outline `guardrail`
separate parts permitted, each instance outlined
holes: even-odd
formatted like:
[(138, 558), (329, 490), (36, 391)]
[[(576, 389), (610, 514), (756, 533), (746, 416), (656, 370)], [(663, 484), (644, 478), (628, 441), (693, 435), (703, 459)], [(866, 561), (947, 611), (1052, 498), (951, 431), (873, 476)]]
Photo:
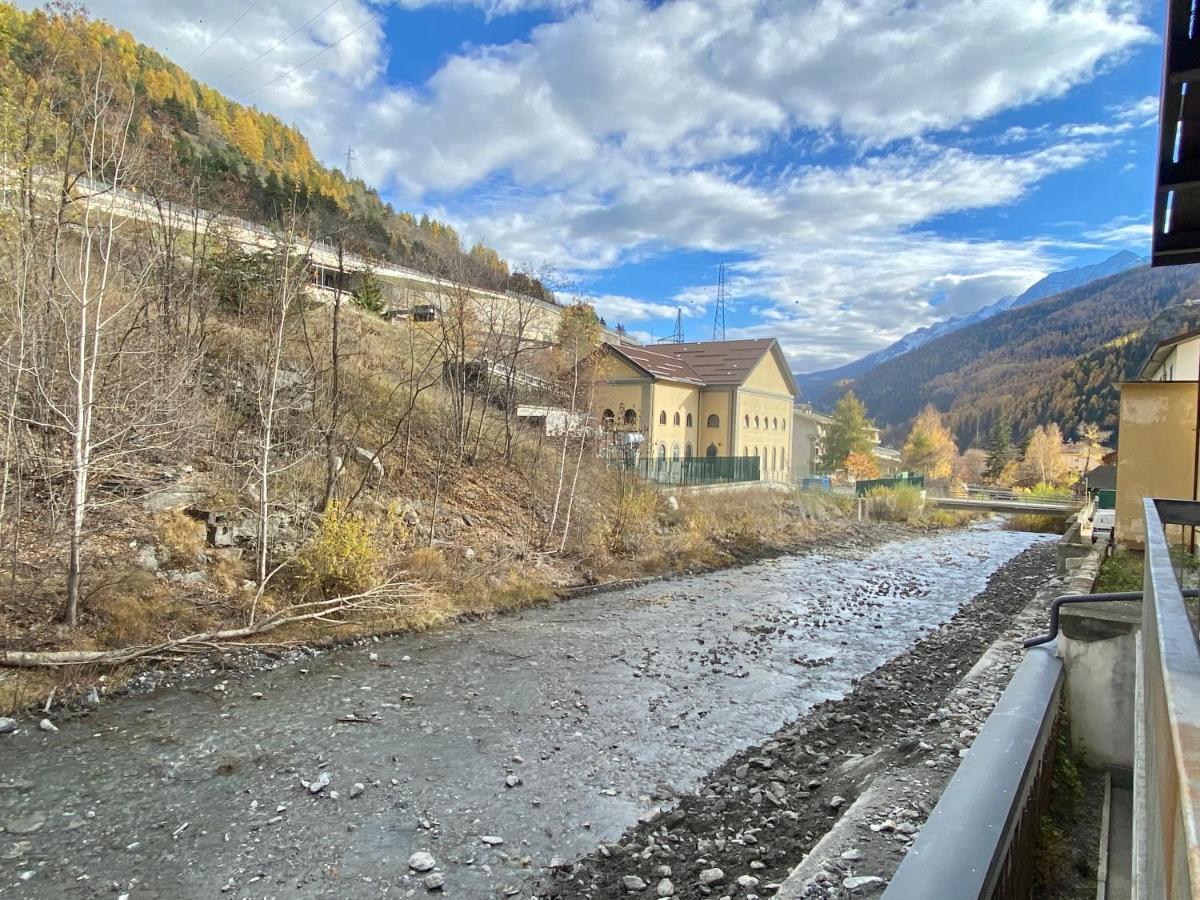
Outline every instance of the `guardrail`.
[(1030, 650), (1010, 682), (885, 891), (884, 900), (980, 900), (986, 898), (1027, 898), (1033, 886), (1036, 833), (1048, 799), (1047, 790), (1053, 765), (1054, 736), (1064, 678), (1062, 661), (1056, 657), (1053, 644)]
[(1135, 724), (1134, 834), (1134, 898), (1190, 898), (1200, 893), (1200, 651), (1175, 572), (1164, 526), (1200, 527), (1200, 503), (1144, 498), (1146, 534), (1141, 646), (1138, 664), (1138, 718)]

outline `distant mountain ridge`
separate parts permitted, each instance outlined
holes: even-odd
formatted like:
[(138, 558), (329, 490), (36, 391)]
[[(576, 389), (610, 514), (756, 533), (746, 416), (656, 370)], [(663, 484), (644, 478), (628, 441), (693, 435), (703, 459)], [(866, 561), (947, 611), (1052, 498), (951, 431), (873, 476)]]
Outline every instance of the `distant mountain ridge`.
[(1005, 296), (971, 313), (917, 329), (887, 347), (838, 368), (796, 375), (804, 400), (820, 407), (829, 407), (828, 390), (840, 382), (861, 377), (879, 365), (914, 350), (934, 340), (1012, 309), (1016, 309), (1095, 280), (1123, 272), (1145, 263), (1145, 259), (1126, 249), (1114, 254), (1099, 263), (1051, 273), (1042, 278), (1018, 296)]
[(1173, 328), (1185, 329), (1200, 310), (1188, 301), (1200, 297), (1200, 265), (1155, 269), (1139, 266), (1009, 310), (930, 341), (830, 390), (830, 394), (852, 388), (879, 425), (901, 433), (925, 404), (931, 403), (944, 413), (961, 446), (979, 445), (1002, 412), (1007, 415), (1021, 439), (1035, 426), (1056, 422), (1069, 434), (1085, 421), (1111, 428), (1115, 425), (1116, 393), (1112, 383), (1135, 374), (1149, 342)]

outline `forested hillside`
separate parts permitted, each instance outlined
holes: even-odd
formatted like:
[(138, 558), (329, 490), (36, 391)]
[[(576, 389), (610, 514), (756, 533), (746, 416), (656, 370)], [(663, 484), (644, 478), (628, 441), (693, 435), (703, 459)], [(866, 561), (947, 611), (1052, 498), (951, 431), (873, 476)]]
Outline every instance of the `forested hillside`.
[[(1115, 421), (1115, 396), (1109, 383), (1128, 375), (1172, 321), (1169, 316), (1147, 331), (1147, 324), (1163, 310), (1200, 295), (1200, 267), (1189, 266), (1170, 269), (1139, 268), (1091, 283), (1019, 309), (1014, 309), (936, 340), (881, 365), (854, 381), (839, 384), (838, 394), (852, 387), (881, 425), (902, 429), (930, 401), (944, 412), (961, 445), (979, 444), (1002, 409), (1006, 411), (1021, 436), (1037, 425), (1058, 421), (1067, 433), (1083, 419), (1111, 428)], [(1191, 309), (1179, 312), (1179, 321), (1190, 321)]]
[(292, 206), (302, 211), (304, 230), (314, 238), (343, 241), (348, 249), (491, 288), (507, 288), (541, 296), (542, 284), (524, 273), (513, 273), (494, 250), (479, 244), (464, 249), (455, 230), (443, 222), (393, 209), (371, 186), (318, 162), (302, 132), (272, 115), (238, 103), (194, 79), (162, 55), (140, 43), (130, 34), (79, 14), (49, 15), (40, 10), (26, 13), (0, 1), (0, 90), (8, 93), (15, 84), (44, 86), (49, 93), (79, 73), (101, 69), (108, 83), (123, 85), (132, 99), (133, 130), (158, 143), (157, 167), (140, 187), (158, 196), (268, 223), (278, 223)]

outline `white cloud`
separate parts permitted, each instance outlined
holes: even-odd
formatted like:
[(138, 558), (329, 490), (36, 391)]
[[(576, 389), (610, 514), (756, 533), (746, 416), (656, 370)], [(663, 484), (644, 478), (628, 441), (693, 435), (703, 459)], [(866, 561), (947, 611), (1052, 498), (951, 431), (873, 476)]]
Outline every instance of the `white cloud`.
[(1084, 232), (1084, 237), (1106, 244), (1119, 245), (1134, 245), (1144, 249), (1149, 243), (1152, 233), (1152, 224), (1140, 217), (1128, 216), (1120, 216), (1096, 228)]

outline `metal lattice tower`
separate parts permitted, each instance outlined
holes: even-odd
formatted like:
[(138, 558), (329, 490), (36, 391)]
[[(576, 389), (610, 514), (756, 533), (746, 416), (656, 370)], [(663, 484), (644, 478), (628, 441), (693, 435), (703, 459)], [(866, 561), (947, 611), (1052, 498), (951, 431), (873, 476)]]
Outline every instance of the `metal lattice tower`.
[(727, 297), (726, 269), (724, 263), (719, 265), (717, 292), (714, 317), (713, 341), (724, 341), (726, 337), (726, 329), (725, 312)]
[(684, 334), (682, 312), (682, 307), (678, 307), (674, 330), (670, 335), (657, 341), (657, 343), (684, 343)]

